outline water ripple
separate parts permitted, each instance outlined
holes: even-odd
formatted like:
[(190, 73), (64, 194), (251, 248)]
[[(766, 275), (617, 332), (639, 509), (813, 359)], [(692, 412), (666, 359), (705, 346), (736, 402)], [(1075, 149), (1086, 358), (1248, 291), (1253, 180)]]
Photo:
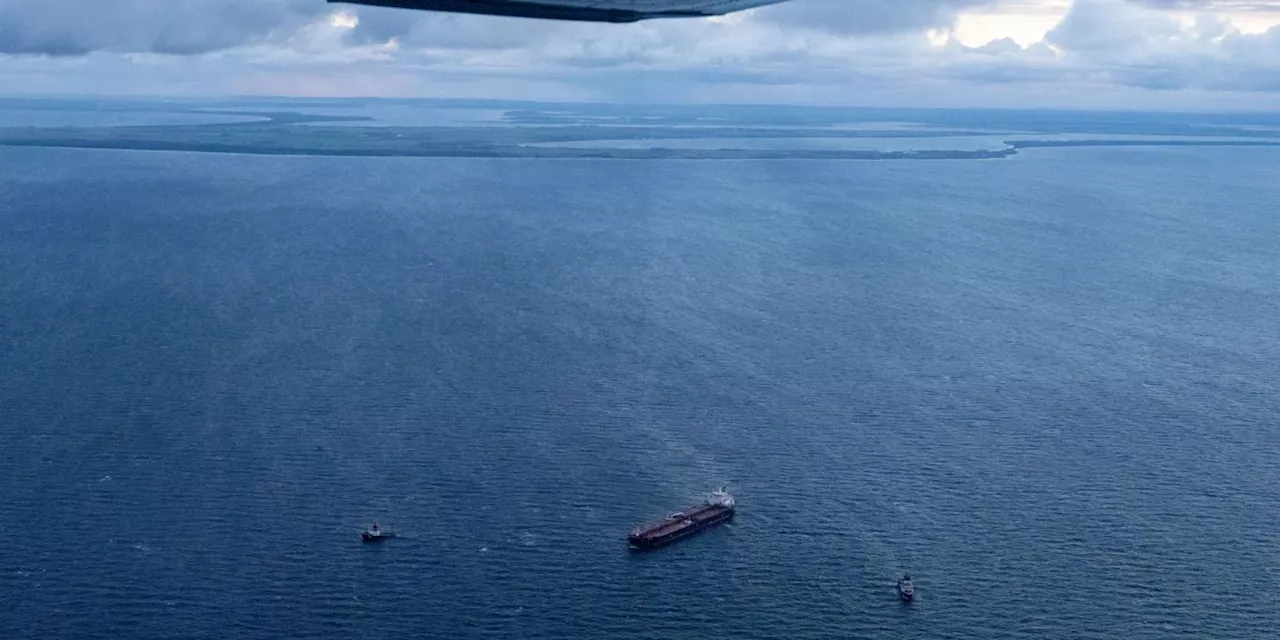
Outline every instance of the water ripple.
[[(1280, 436), (1275, 430), (1280, 267), (1269, 243), (1280, 231), (1265, 205), (1280, 199), (1266, 172), (1274, 151), (1195, 149), (1029, 154), (1012, 163), (911, 168), (826, 163), (512, 163), (259, 158), (0, 149), (0, 269), (0, 519), (17, 534), (0, 552), (0, 638), (419, 637), (490, 638), (1262, 638), (1280, 627), (1280, 567), (1276, 559)], [(651, 555), (627, 553), (624, 533), (729, 482), (742, 508), (732, 523)], [(915, 577), (921, 596), (911, 607), (897, 602), (892, 581), (904, 571)], [(361, 544), (357, 533), (373, 519), (402, 535), (379, 545)]]

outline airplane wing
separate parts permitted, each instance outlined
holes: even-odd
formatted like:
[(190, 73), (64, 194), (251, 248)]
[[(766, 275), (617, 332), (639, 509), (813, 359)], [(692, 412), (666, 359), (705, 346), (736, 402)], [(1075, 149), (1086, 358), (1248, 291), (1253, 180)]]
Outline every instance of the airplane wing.
[(327, 1), (409, 9), (549, 19), (625, 23), (653, 18), (706, 17), (786, 1), (782, 0), (329, 0)]

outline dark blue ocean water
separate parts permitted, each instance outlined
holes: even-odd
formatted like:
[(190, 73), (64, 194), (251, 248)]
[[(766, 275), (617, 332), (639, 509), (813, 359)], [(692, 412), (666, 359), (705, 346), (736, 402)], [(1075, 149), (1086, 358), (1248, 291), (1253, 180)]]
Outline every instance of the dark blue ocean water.
[[(1280, 152), (1258, 149), (1047, 149), (1000, 161), (874, 162), (681, 162), (334, 159), (0, 148), (0, 616), (0, 638), (957, 638), (1269, 638), (1280, 629), (1280, 393)], [(630, 527), (685, 505), (722, 482), (736, 490), (741, 511), (733, 524), (653, 554), (629, 555), (623, 538)], [(378, 547), (359, 544), (358, 530), (375, 519), (405, 536)], [(909, 608), (896, 602), (892, 580), (905, 571), (916, 577), (921, 599)]]

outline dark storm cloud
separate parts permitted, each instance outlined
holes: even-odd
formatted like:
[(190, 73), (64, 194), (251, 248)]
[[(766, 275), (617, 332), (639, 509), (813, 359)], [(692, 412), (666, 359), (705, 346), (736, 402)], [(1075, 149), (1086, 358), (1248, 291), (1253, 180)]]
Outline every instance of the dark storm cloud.
[(273, 35), (288, 32), (333, 9), (320, 0), (1, 0), (0, 5), (0, 53), (70, 55), (101, 51), (192, 54), (269, 41)]

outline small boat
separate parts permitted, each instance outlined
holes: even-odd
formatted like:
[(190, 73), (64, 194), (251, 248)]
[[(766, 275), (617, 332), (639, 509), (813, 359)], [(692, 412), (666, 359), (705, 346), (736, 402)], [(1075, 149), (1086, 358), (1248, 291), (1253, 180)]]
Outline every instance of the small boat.
[(361, 533), (362, 540), (367, 543), (370, 542), (380, 542), (384, 540), (396, 537), (394, 533), (381, 530), (375, 522), (371, 528)]
[(915, 588), (909, 575), (905, 575), (897, 582), (897, 589), (901, 599), (905, 602), (912, 602), (915, 598)]

